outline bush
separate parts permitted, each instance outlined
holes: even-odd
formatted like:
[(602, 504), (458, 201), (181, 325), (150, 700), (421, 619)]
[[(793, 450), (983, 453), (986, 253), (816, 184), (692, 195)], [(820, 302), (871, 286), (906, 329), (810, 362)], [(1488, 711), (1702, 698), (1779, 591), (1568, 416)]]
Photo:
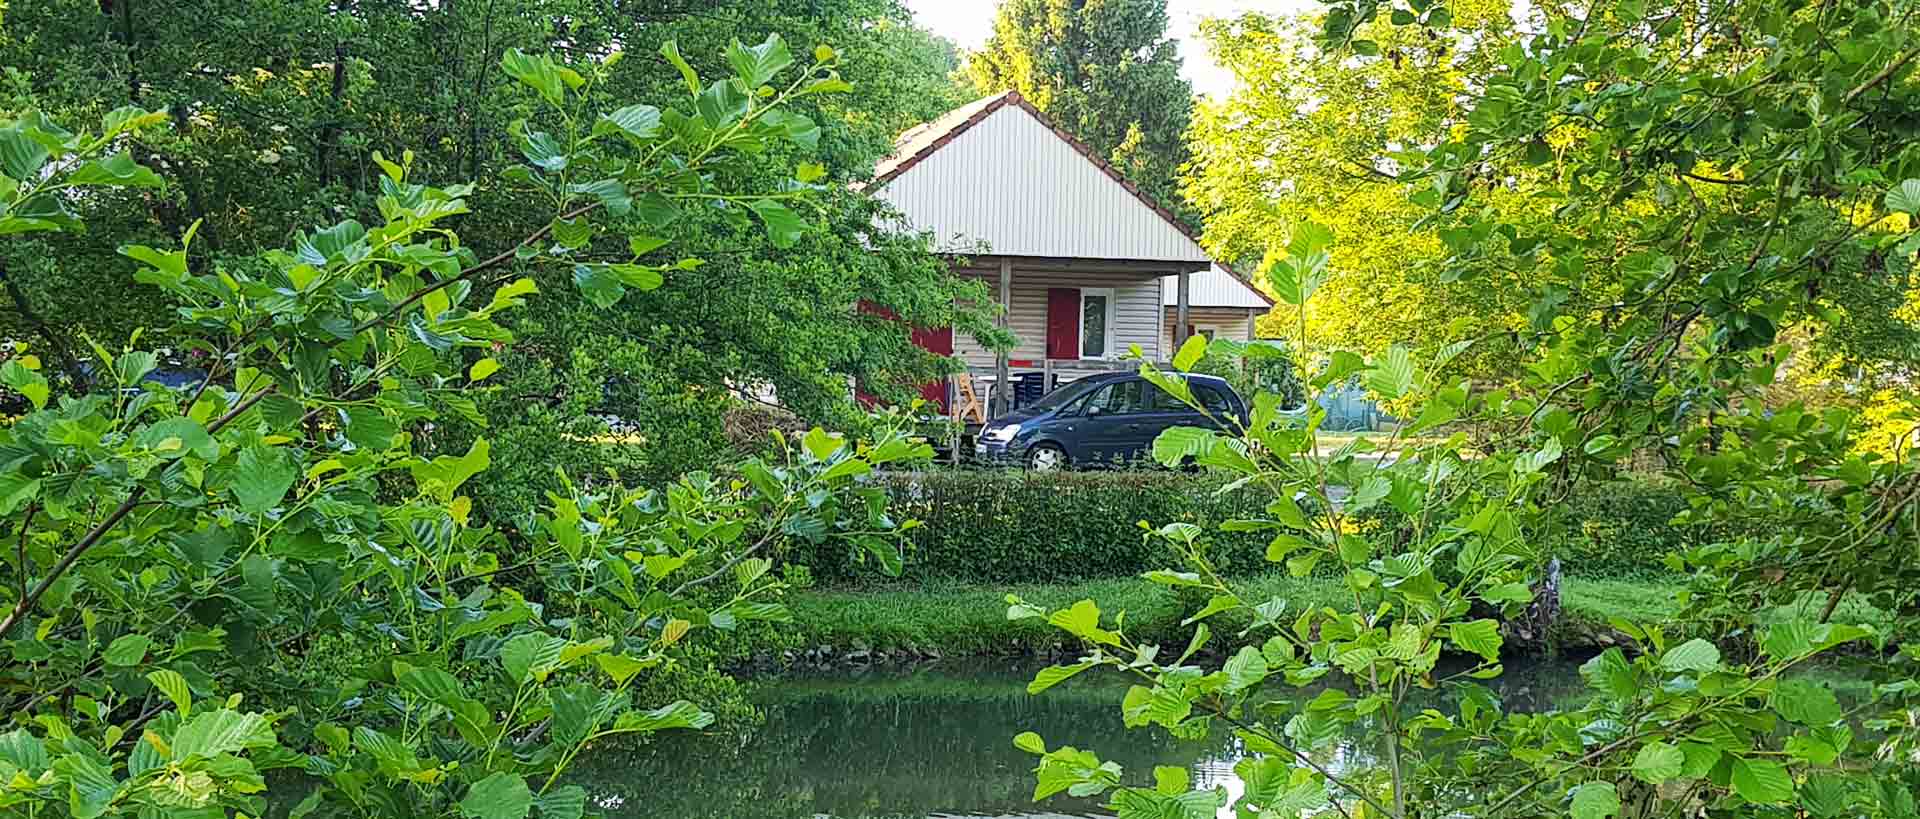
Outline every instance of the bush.
[[(919, 581), (959, 581), (988, 584), (1072, 581), (1130, 576), (1172, 565), (1163, 545), (1148, 541), (1138, 523), (1194, 522), (1209, 527), (1229, 519), (1266, 517), (1257, 493), (1241, 490), (1219, 492), (1226, 482), (1221, 477), (1174, 472), (1029, 473), (1014, 471), (960, 470), (892, 477), (888, 485), (894, 517), (917, 519), (903, 578)], [(1671, 576), (1664, 556), (1741, 534), (1728, 526), (1675, 525), (1671, 519), (1688, 507), (1677, 486), (1641, 481), (1625, 481), (1588, 488), (1563, 502), (1564, 525), (1543, 533), (1539, 546), (1543, 558), (1559, 558), (1567, 574), (1607, 580)], [(1268, 535), (1208, 532), (1223, 570), (1238, 574), (1270, 569), (1263, 556)], [(837, 584), (878, 576), (835, 549), (801, 547), (788, 559), (807, 565), (816, 579)], [(1367, 532), (1394, 526), (1395, 514), (1383, 504), (1355, 520)]]
[(1680, 487), (1666, 483), (1630, 480), (1584, 487), (1566, 502), (1564, 525), (1548, 529), (1542, 546), (1546, 555), (1560, 559), (1566, 573), (1595, 578), (1628, 578), (1673, 575), (1673, 571), (1664, 561), (1665, 556), (1709, 543), (1726, 541), (1758, 533), (1759, 524), (1743, 528), (1725, 524), (1674, 524), (1674, 517), (1689, 508)]
[[(1170, 472), (1034, 473), (1014, 471), (960, 470), (923, 473), (890, 479), (891, 512), (897, 519), (914, 518), (923, 524), (912, 532), (904, 577), (919, 580), (958, 580), (983, 583), (1046, 582), (1132, 575), (1169, 565), (1171, 557), (1160, 543), (1148, 543), (1139, 522), (1158, 526), (1174, 522), (1216, 524), (1231, 518), (1261, 517), (1264, 503), (1255, 492), (1219, 491), (1226, 481), (1217, 477)], [(1267, 536), (1253, 533), (1242, 535), (1215, 535), (1215, 554), (1229, 571), (1260, 570)], [(854, 570), (844, 552), (814, 549), (788, 558), (809, 566), (816, 578), (832, 583), (873, 574)]]

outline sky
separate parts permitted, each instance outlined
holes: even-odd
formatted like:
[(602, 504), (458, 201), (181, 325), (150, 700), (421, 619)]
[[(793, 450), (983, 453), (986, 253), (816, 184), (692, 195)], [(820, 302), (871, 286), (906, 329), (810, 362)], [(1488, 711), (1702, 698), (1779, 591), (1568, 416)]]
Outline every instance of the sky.
[[(1282, 14), (1298, 13), (1318, 6), (1317, 0), (1168, 0), (1171, 36), (1178, 41), (1184, 63), (1183, 72), (1199, 94), (1223, 96), (1232, 90), (1232, 75), (1214, 63), (1197, 33), (1199, 21), (1212, 17), (1228, 17), (1249, 11)], [(958, 43), (964, 50), (980, 49), (991, 33), (996, 0), (905, 0), (923, 26)]]

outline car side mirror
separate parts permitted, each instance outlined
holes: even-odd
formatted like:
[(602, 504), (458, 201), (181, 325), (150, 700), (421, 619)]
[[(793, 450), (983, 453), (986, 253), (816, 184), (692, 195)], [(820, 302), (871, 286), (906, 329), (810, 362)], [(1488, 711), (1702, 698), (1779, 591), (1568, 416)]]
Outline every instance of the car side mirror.
[(1096, 417), (1105, 414), (1105, 410), (1101, 406), (1094, 405), (1087, 408), (1084, 414), (1088, 417)]

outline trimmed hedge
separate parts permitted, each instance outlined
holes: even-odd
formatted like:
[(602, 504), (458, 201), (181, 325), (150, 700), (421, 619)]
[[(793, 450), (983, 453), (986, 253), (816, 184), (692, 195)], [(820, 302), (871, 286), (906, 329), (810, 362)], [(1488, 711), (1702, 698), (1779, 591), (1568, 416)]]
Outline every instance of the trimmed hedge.
[[(1267, 499), (1253, 490), (1218, 492), (1226, 481), (1208, 476), (1163, 471), (1034, 473), (1012, 470), (953, 470), (889, 477), (890, 513), (897, 519), (918, 519), (923, 525), (911, 533), (904, 579), (953, 580), (986, 583), (1055, 582), (1133, 575), (1169, 565), (1172, 556), (1162, 543), (1148, 541), (1138, 523), (1149, 520), (1155, 527), (1180, 520), (1208, 526), (1235, 517), (1260, 517)], [(872, 568), (852, 566), (846, 554), (831, 546), (819, 551), (795, 550), (787, 559), (808, 565), (817, 579), (831, 582), (878, 576)], [(1266, 536), (1212, 533), (1215, 555), (1227, 569), (1262, 569)]]
[[(1064, 582), (1130, 576), (1171, 565), (1171, 556), (1163, 544), (1147, 539), (1139, 523), (1192, 522), (1208, 528), (1212, 551), (1223, 571), (1236, 574), (1265, 571), (1266, 535), (1223, 533), (1213, 527), (1231, 518), (1264, 517), (1265, 492), (1254, 488), (1220, 492), (1225, 480), (1211, 475), (1158, 471), (1063, 473), (1033, 473), (1011, 470), (956, 470), (887, 477), (893, 516), (921, 520), (922, 526), (912, 532), (903, 579), (913, 581), (956, 581), (987, 584)], [(1687, 506), (1675, 487), (1649, 482), (1622, 482), (1591, 487), (1561, 504), (1564, 524), (1541, 544), (1546, 554), (1560, 559), (1567, 574), (1590, 578), (1651, 578), (1672, 576), (1662, 559), (1666, 554), (1739, 534), (1726, 527), (1676, 527), (1670, 520)], [(881, 578), (871, 565), (857, 565), (838, 547), (791, 546), (787, 560), (807, 566), (815, 579), (835, 584)], [(1374, 513), (1378, 526), (1392, 526), (1391, 514)]]

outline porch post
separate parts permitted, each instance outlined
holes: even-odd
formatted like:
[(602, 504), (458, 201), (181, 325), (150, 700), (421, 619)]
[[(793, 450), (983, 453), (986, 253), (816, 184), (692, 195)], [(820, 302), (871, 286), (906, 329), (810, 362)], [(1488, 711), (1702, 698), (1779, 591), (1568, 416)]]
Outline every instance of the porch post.
[[(1183, 269), (1178, 273), (1177, 282), (1176, 325), (1173, 341), (1174, 350), (1177, 351), (1185, 342), (1191, 331), (1190, 320), (1190, 270)], [(1171, 352), (1166, 359), (1171, 360)]]
[(1246, 323), (1246, 340), (1250, 342), (1258, 340), (1257, 331), (1258, 312), (1249, 311)]
[[(1010, 412), (1010, 381), (1009, 356), (1006, 351), (1000, 351), (996, 358), (996, 373), (997, 377), (992, 398), (992, 417), (997, 418), (1003, 417)], [(1002, 309), (998, 318), (998, 325), (1004, 329), (1010, 324), (1012, 264), (1011, 259), (1002, 259), (1000, 264), (999, 285), (999, 301)]]

